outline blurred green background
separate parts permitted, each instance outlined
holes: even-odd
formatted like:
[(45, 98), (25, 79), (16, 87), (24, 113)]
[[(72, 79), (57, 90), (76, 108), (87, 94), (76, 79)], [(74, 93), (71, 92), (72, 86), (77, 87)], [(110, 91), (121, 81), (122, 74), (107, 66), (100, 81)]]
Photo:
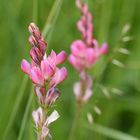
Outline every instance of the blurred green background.
[[(121, 140), (136, 140), (140, 139), (140, 67), (140, 38), (140, 0), (85, 0), (88, 4), (91, 12), (94, 18), (94, 37), (98, 39), (100, 43), (107, 41), (109, 45), (109, 54), (103, 57), (97, 65), (88, 72), (94, 77), (94, 85), (93, 90), (94, 94), (88, 104), (83, 109), (80, 120), (80, 124), (76, 130), (77, 135), (75, 136), (77, 140), (112, 140), (116, 139)], [(29, 59), (29, 51), (30, 47), (28, 41), (29, 34), (27, 27), (31, 21), (35, 21), (42, 31), (45, 25), (46, 40), (48, 43), (48, 53), (53, 48), (58, 54), (63, 48), (69, 55), (70, 51), (70, 44), (76, 39), (80, 38), (80, 35), (76, 28), (76, 23), (80, 16), (79, 12), (75, 6), (75, 0), (4, 0), (0, 0), (0, 140), (34, 140), (36, 135), (35, 136), (34, 126), (31, 115), (32, 110), (37, 108), (37, 103), (35, 95), (31, 92), (31, 83), (20, 70), (20, 63), (23, 58)], [(51, 133), (54, 140), (67, 140), (69, 136), (70, 131), (74, 117), (75, 109), (75, 100), (73, 92), (73, 86), (74, 82), (79, 80), (78, 76), (67, 61), (65, 64), (69, 73), (67, 80), (62, 84), (59, 87), (62, 93), (61, 97), (57, 102), (55, 107), (61, 116), (51, 127)], [(92, 115), (94, 120), (93, 124), (89, 124), (87, 118), (87, 113)], [(99, 107), (102, 113), (101, 115), (97, 115), (94, 110), (95, 105)], [(130, 25), (131, 29), (125, 34), (121, 32)]]

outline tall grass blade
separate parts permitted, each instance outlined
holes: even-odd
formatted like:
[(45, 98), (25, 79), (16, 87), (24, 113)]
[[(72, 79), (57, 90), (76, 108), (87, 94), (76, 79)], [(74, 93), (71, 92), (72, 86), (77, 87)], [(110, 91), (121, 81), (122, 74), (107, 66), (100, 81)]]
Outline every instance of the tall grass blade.
[(17, 140), (21, 140), (24, 132), (24, 128), (25, 128), (27, 122), (28, 116), (32, 102), (33, 96), (34, 95), (33, 92), (33, 88), (32, 86), (31, 90), (27, 104), (26, 109), (25, 107), (25, 111), (21, 125), (21, 126)]
[(13, 124), (15, 118), (17, 114), (20, 104), (20, 103), (22, 100), (26, 86), (27, 85), (28, 77), (26, 76), (24, 76), (22, 83), (21, 81), (21, 86), (17, 95), (18, 95), (16, 100), (15, 101), (15, 102), (12, 113), (9, 120), (8, 121), (7, 126), (4, 133), (3, 138), (3, 140), (6, 140), (6, 136), (7, 136)]
[(109, 138), (117, 140), (140, 140), (137, 138), (132, 136), (117, 130), (115, 130), (111, 128), (105, 127), (101, 125), (95, 124), (91, 125), (85, 125), (83, 126), (90, 130), (103, 135)]

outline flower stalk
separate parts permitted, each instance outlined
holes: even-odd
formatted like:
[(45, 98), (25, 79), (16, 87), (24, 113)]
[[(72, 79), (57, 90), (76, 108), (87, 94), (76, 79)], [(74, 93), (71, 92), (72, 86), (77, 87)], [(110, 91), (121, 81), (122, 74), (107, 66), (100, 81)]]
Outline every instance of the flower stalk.
[(34, 120), (38, 138), (40, 140), (47, 140), (45, 139), (49, 137), (51, 138), (49, 127), (50, 124), (59, 118), (59, 113), (55, 110), (50, 114), (49, 110), (60, 96), (60, 92), (57, 88), (57, 85), (64, 81), (66, 79), (67, 75), (67, 71), (65, 67), (59, 68), (58, 65), (63, 63), (65, 61), (66, 57), (66, 52), (62, 51), (58, 54), (57, 54), (52, 50), (49, 56), (46, 53), (47, 44), (42, 36), (42, 35), (35, 23), (31, 23), (28, 28), (30, 33), (29, 42), (32, 47), (30, 51), (31, 63), (31, 65), (27, 60), (23, 59), (21, 63), (21, 68), (23, 72), (29, 76), (34, 86), (34, 90), (37, 97), (38, 98), (39, 108), (32, 113), (33, 119)]

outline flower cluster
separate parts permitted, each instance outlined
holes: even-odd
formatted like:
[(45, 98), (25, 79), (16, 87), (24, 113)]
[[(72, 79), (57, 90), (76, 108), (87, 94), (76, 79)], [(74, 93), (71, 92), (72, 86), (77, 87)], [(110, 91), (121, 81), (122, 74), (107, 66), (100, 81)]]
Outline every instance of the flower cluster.
[[(76, 0), (76, 4), (79, 9), (80, 9), (81, 15), (82, 15), (80, 20), (78, 21), (77, 26), (78, 30), (81, 32), (82, 36), (82, 40), (77, 40), (72, 43), (71, 48), (71, 53), (69, 57), (69, 61), (71, 64), (79, 73), (81, 80), (80, 82), (75, 84), (74, 88), (74, 92), (76, 96), (77, 100), (81, 100), (81, 101), (85, 102), (90, 98), (92, 91), (91, 89), (92, 85), (91, 79), (89, 75), (87, 75), (86, 70), (90, 68), (99, 60), (100, 56), (106, 54), (108, 50), (108, 45), (105, 43), (103, 43), (101, 47), (99, 45), (96, 39), (92, 36), (93, 31), (92, 16), (90, 12), (89, 11), (87, 4), (83, 3), (79, 0)], [(89, 83), (90, 80), (90, 85)]]
[[(41, 106), (38, 110), (33, 112), (33, 117), (36, 124), (36, 127), (41, 129), (41, 132), (39, 133), (40, 137), (45, 137), (40, 140), (44, 140), (47, 135), (45, 134), (49, 134), (49, 130), (46, 124), (46, 120), (49, 120), (45, 118), (43, 118), (46, 110), (47, 112), (48, 107), (51, 107), (59, 96), (60, 96), (60, 93), (56, 88), (57, 85), (66, 79), (67, 75), (67, 71), (65, 67), (59, 68), (58, 65), (63, 63), (65, 61), (66, 57), (66, 53), (63, 51), (58, 54), (56, 54), (52, 49), (51, 54), (47, 56), (46, 51), (47, 44), (43, 38), (37, 26), (33, 23), (32, 22), (29, 26), (29, 31), (31, 34), (29, 38), (29, 43), (30, 43), (32, 47), (30, 51), (31, 63), (31, 65), (27, 60), (23, 59), (21, 64), (21, 68), (24, 73), (28, 74), (30, 78), (34, 85), (35, 92), (38, 98), (38, 100)], [(53, 119), (52, 117), (49, 118)]]

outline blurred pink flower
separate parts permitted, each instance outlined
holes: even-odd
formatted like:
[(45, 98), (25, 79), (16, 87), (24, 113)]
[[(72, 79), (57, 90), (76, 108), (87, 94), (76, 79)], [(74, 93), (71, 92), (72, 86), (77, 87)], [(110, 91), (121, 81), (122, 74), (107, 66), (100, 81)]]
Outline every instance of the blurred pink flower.
[[(71, 50), (71, 54), (70, 54), (68, 59), (72, 66), (78, 71), (80, 78), (80, 82), (79, 82), (74, 85), (74, 92), (77, 100), (82, 100), (83, 102), (87, 102), (91, 96), (92, 94), (91, 86), (90, 88), (88, 85), (88, 79), (90, 79), (91, 82), (92, 80), (91, 78), (86, 78), (90, 76), (87, 75), (87, 69), (89, 69), (99, 61), (100, 57), (108, 52), (108, 47), (107, 43), (103, 43), (100, 48), (97, 40), (93, 37), (93, 31), (92, 16), (90, 12), (89, 13), (88, 5), (84, 3), (81, 2), (81, 0), (76, 0), (76, 5), (80, 11), (81, 13), (81, 19), (78, 21), (77, 26), (78, 30), (80, 31), (82, 36), (82, 40), (76, 40), (72, 43), (70, 48)], [(82, 86), (85, 86), (84, 91), (81, 90), (83, 90)]]

